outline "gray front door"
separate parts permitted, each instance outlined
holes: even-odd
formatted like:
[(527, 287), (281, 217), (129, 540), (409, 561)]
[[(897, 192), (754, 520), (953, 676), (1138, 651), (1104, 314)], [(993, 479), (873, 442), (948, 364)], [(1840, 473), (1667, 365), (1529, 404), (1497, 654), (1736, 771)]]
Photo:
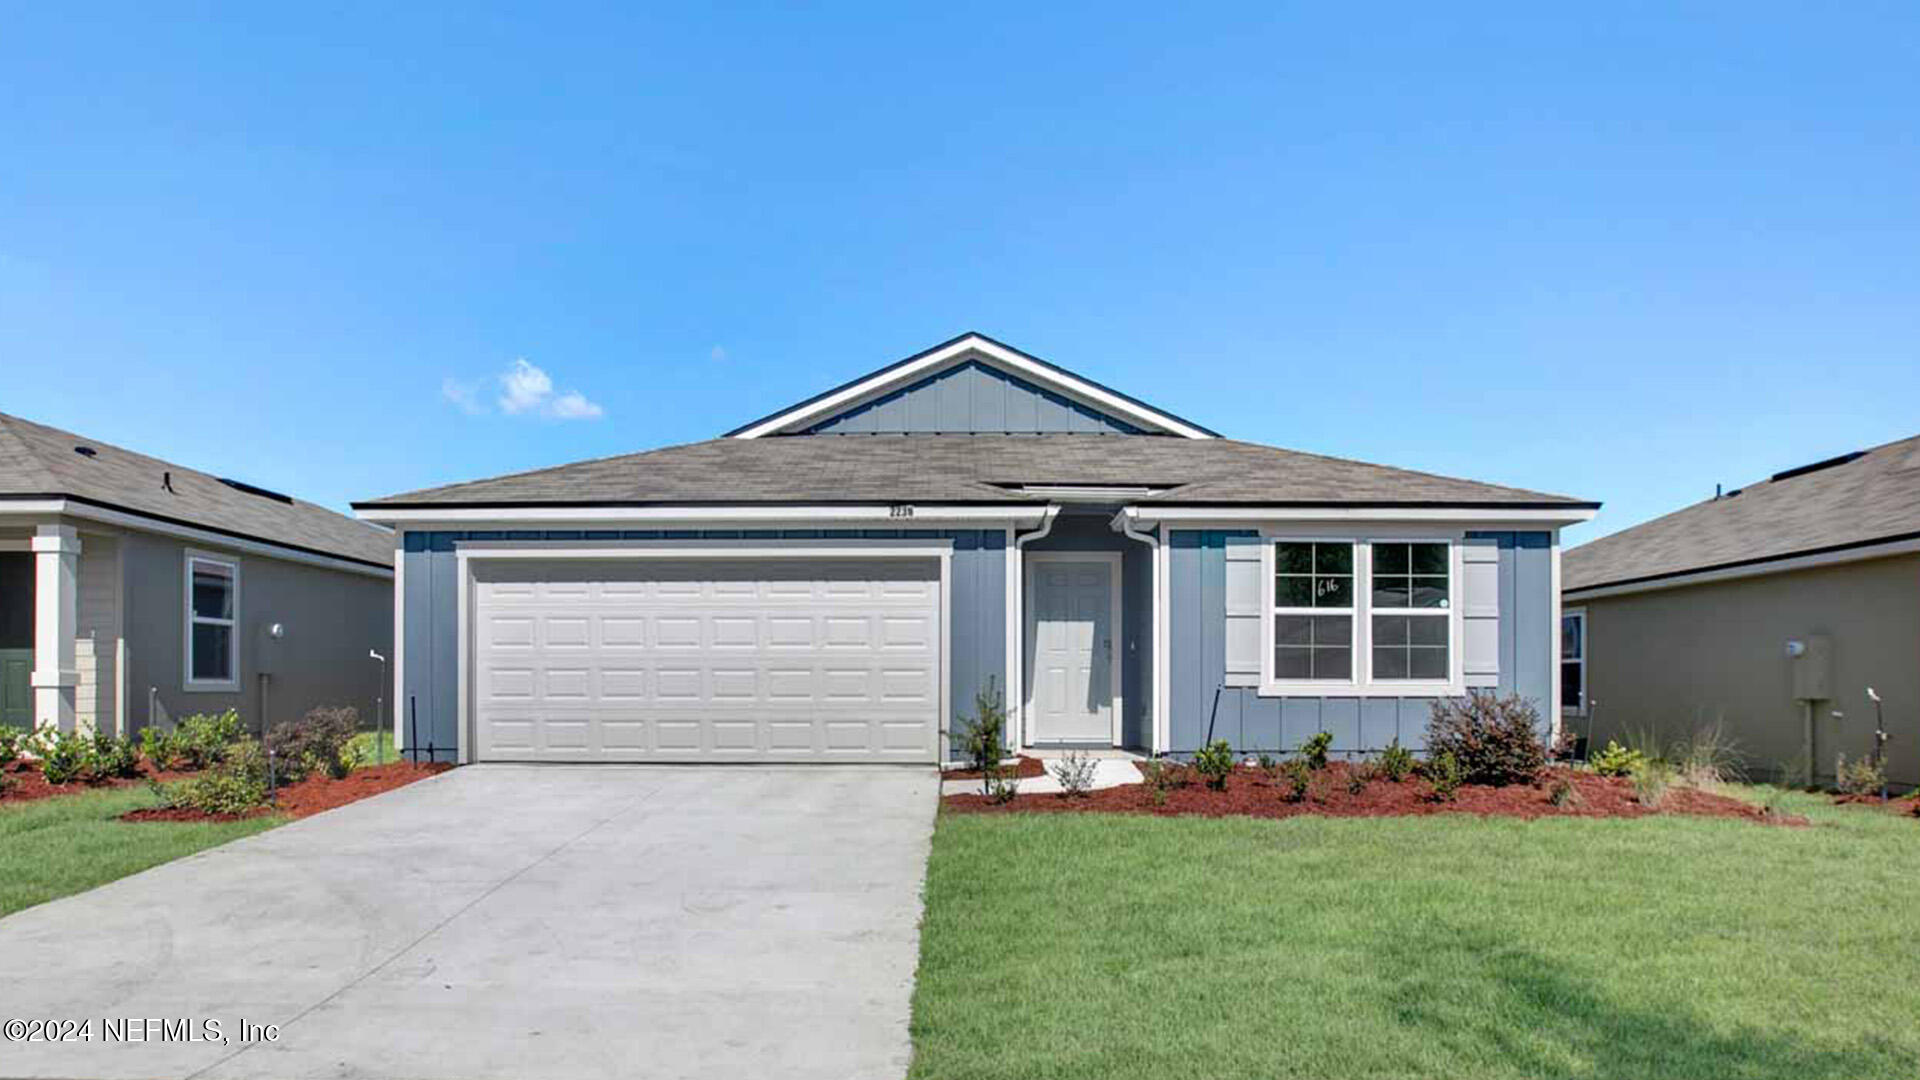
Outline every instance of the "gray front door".
[(30, 677), (33, 660), (33, 649), (0, 649), (0, 726), (28, 729), (33, 727), (33, 701)]
[(1029, 742), (1112, 744), (1114, 717), (1115, 562), (1093, 556), (1072, 559), (1030, 555), (1028, 610), (1029, 671), (1028, 690)]

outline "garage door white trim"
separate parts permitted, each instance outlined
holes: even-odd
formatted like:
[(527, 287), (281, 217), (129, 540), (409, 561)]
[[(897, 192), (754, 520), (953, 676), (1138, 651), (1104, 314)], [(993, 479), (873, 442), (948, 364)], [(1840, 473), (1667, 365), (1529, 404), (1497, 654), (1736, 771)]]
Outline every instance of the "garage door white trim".
[[(530, 545), (517, 541), (457, 541), (457, 718), (458, 759), (463, 765), (471, 760), (473, 737), (474, 642), (472, 629), (476, 563), (515, 560), (656, 560), (825, 559), (875, 560), (936, 558), (939, 578), (938, 627), (939, 668), (937, 738), (945, 738), (951, 714), (951, 539), (892, 540), (866, 545), (839, 540), (787, 540), (684, 540), (613, 542), (605, 541), (552, 541)], [(945, 758), (944, 748), (936, 747), (935, 758)]]

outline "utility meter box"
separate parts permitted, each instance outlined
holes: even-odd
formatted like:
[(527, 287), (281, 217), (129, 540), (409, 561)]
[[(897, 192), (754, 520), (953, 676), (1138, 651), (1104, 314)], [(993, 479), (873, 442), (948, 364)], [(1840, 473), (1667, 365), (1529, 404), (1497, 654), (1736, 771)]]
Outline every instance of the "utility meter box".
[(1810, 635), (1804, 639), (1804, 649), (1790, 650), (1793, 696), (1796, 701), (1818, 701), (1831, 700), (1832, 643), (1830, 637), (1823, 635)]

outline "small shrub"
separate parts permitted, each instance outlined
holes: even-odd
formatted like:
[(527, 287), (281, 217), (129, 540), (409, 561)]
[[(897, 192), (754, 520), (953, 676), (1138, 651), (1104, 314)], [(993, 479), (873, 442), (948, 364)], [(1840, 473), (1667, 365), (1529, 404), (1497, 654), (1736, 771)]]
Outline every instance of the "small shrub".
[(989, 802), (996, 804), (1004, 804), (1012, 801), (1018, 793), (1018, 777), (1003, 774), (997, 767), (984, 779), (984, 792)]
[(268, 735), (264, 749), (274, 764), (276, 779), (291, 783), (297, 782), (316, 771), (322, 771), (335, 779), (342, 779), (351, 771), (353, 760), (349, 748), (358, 726), (358, 711), (351, 707), (312, 709), (299, 721), (277, 725)]
[(64, 785), (86, 777), (93, 764), (92, 742), (78, 733), (48, 730), (42, 732), (38, 738), (42, 773), (48, 783), (54, 785)]
[(1464, 768), (1453, 753), (1443, 751), (1429, 758), (1423, 763), (1421, 771), (1431, 788), (1431, 796), (1434, 801), (1452, 801), (1466, 777)]
[(1579, 809), (1584, 803), (1584, 799), (1575, 785), (1569, 779), (1561, 778), (1554, 781), (1549, 790), (1549, 802), (1556, 808), (1564, 810)]
[(1861, 758), (1850, 762), (1841, 757), (1836, 772), (1837, 785), (1843, 793), (1856, 796), (1879, 796), (1888, 781), (1884, 769), (1877, 760), (1871, 757)]
[(1296, 757), (1287, 760), (1281, 767), (1281, 772), (1286, 784), (1284, 796), (1288, 802), (1304, 802), (1310, 795), (1313, 771), (1307, 759)]
[(176, 731), (162, 730), (159, 726), (151, 724), (140, 731), (139, 740), (140, 753), (155, 769), (163, 771), (179, 768), (185, 761), (185, 739)]
[(1646, 760), (1643, 752), (1622, 747), (1616, 742), (1610, 739), (1605, 748), (1592, 756), (1590, 763), (1595, 773), (1602, 776), (1615, 777), (1629, 775)]
[(222, 762), (197, 776), (169, 787), (165, 795), (171, 805), (189, 807), (212, 815), (235, 815), (247, 813), (265, 804), (267, 795), (265, 756), (259, 744), (250, 739), (224, 745)]
[(122, 739), (105, 732), (96, 732), (91, 749), (92, 759), (92, 771), (96, 777), (127, 779), (139, 776), (140, 755), (132, 739)]
[(224, 760), (229, 749), (245, 735), (244, 726), (238, 713), (230, 709), (220, 714), (196, 714), (182, 719), (175, 731), (182, 763), (188, 768), (197, 770), (206, 768)]
[(1208, 786), (1216, 790), (1223, 790), (1234, 767), (1234, 755), (1230, 745), (1225, 739), (1212, 742), (1195, 752), (1194, 768), (1205, 780)]
[(1302, 744), (1299, 750), (1299, 756), (1304, 759), (1310, 768), (1316, 771), (1326, 769), (1328, 761), (1328, 753), (1333, 737), (1329, 732), (1322, 731), (1317, 733)]
[(1379, 764), (1381, 775), (1391, 782), (1399, 783), (1415, 770), (1416, 760), (1412, 752), (1401, 746), (1396, 737), (1380, 755)]
[(30, 732), (17, 728), (0, 726), (0, 770), (12, 764), (18, 759), (21, 752), (29, 743), (31, 736)]
[(1359, 795), (1379, 774), (1379, 768), (1374, 762), (1360, 762), (1352, 764), (1347, 773), (1346, 786), (1350, 795)]
[(1278, 777), (1279, 761), (1268, 754), (1260, 753), (1255, 761), (1255, 765), (1264, 776), (1271, 781)]
[(1003, 700), (995, 679), (989, 678), (985, 687), (976, 694), (974, 715), (962, 719), (959, 735), (961, 750), (970, 767), (981, 774), (984, 794), (992, 795), (991, 781), (999, 775), (1004, 751), (1004, 740), (1007, 718)]
[(1079, 751), (1070, 751), (1048, 767), (1060, 785), (1063, 795), (1070, 797), (1084, 797), (1091, 791), (1097, 767), (1095, 759)]
[(1500, 698), (1487, 693), (1473, 693), (1461, 698), (1436, 700), (1431, 707), (1427, 738), (1429, 754), (1450, 754), (1461, 768), (1465, 781), (1493, 785), (1531, 782), (1545, 765), (1545, 750), (1537, 733), (1541, 722), (1537, 711), (1529, 701), (1514, 693)]
[(1164, 805), (1171, 790), (1186, 785), (1186, 769), (1177, 762), (1167, 758), (1151, 758), (1136, 763), (1151, 801), (1155, 806)]
[(1742, 780), (1745, 776), (1744, 763), (1736, 741), (1727, 732), (1723, 723), (1715, 723), (1696, 730), (1691, 736), (1675, 744), (1671, 757), (1685, 782), (1696, 787), (1703, 787), (1724, 782)]
[(1650, 809), (1657, 808), (1664, 802), (1673, 781), (1674, 773), (1672, 766), (1663, 760), (1643, 758), (1628, 775), (1634, 790), (1636, 800)]

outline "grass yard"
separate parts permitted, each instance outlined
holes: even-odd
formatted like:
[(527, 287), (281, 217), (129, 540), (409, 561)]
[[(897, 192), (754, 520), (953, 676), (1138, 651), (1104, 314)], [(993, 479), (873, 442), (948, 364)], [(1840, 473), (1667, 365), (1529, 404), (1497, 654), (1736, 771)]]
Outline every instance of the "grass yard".
[(279, 824), (279, 816), (213, 823), (131, 823), (114, 820), (128, 810), (157, 805), (156, 797), (143, 786), (92, 791), (0, 807), (0, 916), (81, 891)]
[(912, 1024), (915, 1078), (1514, 1078), (1575, 1077), (1603, 1080), (1859, 1080), (1920, 1074), (1920, 823), (1875, 810), (1829, 807), (1821, 797), (1784, 795), (1782, 808), (1814, 819), (1810, 829), (1676, 816), (1631, 820), (1503, 820), (1456, 816), (1262, 821), (1082, 814), (942, 815), (934, 837)]

